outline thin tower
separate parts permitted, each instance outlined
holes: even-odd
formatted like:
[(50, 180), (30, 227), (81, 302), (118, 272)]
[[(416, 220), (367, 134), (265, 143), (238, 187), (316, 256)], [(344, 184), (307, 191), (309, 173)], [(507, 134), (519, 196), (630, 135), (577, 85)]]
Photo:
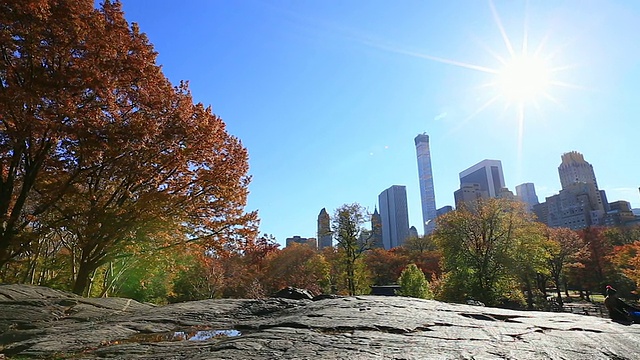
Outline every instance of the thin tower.
[(423, 222), (425, 235), (432, 233), (435, 227), (436, 212), (436, 208), (434, 187), (430, 154), (429, 136), (425, 133), (419, 135), (415, 138), (415, 142), (417, 157), (419, 181), (421, 200)]

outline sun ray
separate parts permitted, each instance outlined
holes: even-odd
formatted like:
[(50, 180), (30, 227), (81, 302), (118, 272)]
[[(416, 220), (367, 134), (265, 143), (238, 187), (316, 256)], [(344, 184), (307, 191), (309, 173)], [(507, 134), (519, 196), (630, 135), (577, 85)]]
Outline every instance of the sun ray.
[(550, 73), (554, 73), (564, 71), (573, 69), (579, 66), (578, 64), (571, 64), (567, 65), (563, 65), (548, 69)]
[(550, 85), (552, 85), (565, 88), (575, 89), (588, 91), (595, 90), (578, 85), (565, 82), (561, 81), (554, 80), (550, 81)]
[(423, 58), (446, 64), (452, 65), (464, 68), (481, 71), (482, 72), (494, 74), (498, 74), (499, 72), (498, 70), (478, 65), (461, 62), (459, 61), (442, 58), (437, 57), (424, 54), (414, 53), (414, 56)]
[(522, 50), (522, 54), (527, 54), (528, 48), (528, 13), (529, 1), (527, 0), (525, 3), (525, 17), (523, 23), (523, 31)]
[(542, 92), (542, 94), (545, 98), (564, 109), (566, 109), (566, 108), (563, 104), (550, 94), (547, 92)]
[(517, 163), (520, 164), (522, 163), (522, 150), (523, 146), (524, 128), (524, 116), (525, 118), (524, 109), (524, 105), (521, 101), (518, 105), (518, 129), (517, 152)]
[(535, 52), (534, 50), (533, 56), (538, 57), (543, 50), (548, 40), (550, 35), (549, 31), (547, 31), (542, 39), (536, 47)]
[(512, 45), (509, 39), (503, 26), (501, 21), (494, 4), (492, 0), (489, 1), (489, 2), (492, 13), (497, 26), (498, 26), (504, 42), (510, 55), (513, 57), (516, 55)]
[(483, 48), (483, 50), (493, 57), (503, 65), (507, 64), (507, 60), (502, 56), (493, 50), (483, 42), (479, 39), (474, 37), (475, 38), (473, 38), (476, 43)]
[(471, 114), (465, 118), (454, 128), (449, 133), (453, 133), (457, 131), (465, 125), (472, 119), (483, 111), (488, 107), (498, 100), (500, 97), (500, 95), (495, 95), (481, 106), (475, 111)]
[(544, 33), (540, 41), (531, 39), (529, 0), (525, 0), (525, 11), (522, 30), (522, 37), (510, 37), (493, 0), (488, 1), (495, 25), (498, 29), (507, 52), (487, 46), (485, 42), (471, 36), (480, 47), (495, 60), (495, 67), (456, 60), (427, 54), (391, 44), (359, 39), (360, 43), (380, 50), (489, 74), (492, 78), (472, 87), (483, 94), (481, 106), (471, 109), (472, 113), (456, 123), (447, 134), (454, 134), (483, 112), (500, 100), (503, 104), (500, 118), (510, 118), (517, 129), (517, 149), (518, 157), (522, 157), (525, 127), (530, 110), (542, 112), (541, 101), (546, 99), (562, 108), (566, 107), (551, 94), (552, 88), (566, 88), (588, 90), (580, 86), (554, 78), (554, 74), (575, 68), (577, 64), (553, 66), (560, 58), (563, 49), (554, 48), (551, 52), (548, 45), (553, 34), (550, 30)]
[(478, 71), (493, 74), (499, 73), (499, 70), (479, 65), (467, 63), (460, 61), (439, 57), (407, 50), (395, 47), (380, 44), (365, 40), (361, 40), (360, 43), (371, 47), (390, 52), (405, 55), (411, 56), (412, 57), (425, 59), (445, 64)]

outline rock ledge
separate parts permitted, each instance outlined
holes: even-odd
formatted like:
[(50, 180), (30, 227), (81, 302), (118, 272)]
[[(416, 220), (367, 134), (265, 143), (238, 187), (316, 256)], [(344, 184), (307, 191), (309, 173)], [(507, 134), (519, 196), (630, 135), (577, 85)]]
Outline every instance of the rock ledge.
[(357, 296), (314, 301), (273, 298), (258, 300), (223, 299), (181, 303), (157, 307), (122, 298), (88, 299), (48, 288), (20, 285), (0, 285), (0, 353), (8, 358), (139, 359), (368, 359), (640, 359), (640, 325), (625, 326), (602, 318), (573, 314), (518, 311), (398, 297)]

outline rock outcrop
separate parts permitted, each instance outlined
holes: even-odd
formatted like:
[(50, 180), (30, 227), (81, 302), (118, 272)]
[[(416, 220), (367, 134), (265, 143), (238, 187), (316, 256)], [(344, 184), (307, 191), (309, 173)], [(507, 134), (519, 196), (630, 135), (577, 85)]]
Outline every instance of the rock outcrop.
[(6, 358), (103, 359), (351, 359), (640, 359), (640, 325), (625, 326), (603, 318), (573, 314), (518, 311), (398, 297), (363, 296), (325, 299), (316, 301), (275, 298), (256, 300), (223, 299), (181, 303), (158, 307), (120, 298), (89, 299), (46, 288), (20, 285), (1, 285), (0, 290), (0, 351)]

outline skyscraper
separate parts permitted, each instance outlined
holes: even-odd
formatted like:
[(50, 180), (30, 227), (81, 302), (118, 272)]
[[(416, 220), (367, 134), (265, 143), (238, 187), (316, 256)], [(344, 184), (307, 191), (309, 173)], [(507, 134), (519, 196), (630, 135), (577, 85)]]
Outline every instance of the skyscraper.
[(593, 205), (592, 206), (593, 210), (604, 211), (606, 207), (603, 200), (607, 198), (603, 191), (599, 190), (593, 166), (585, 160), (582, 154), (576, 151), (571, 151), (560, 156), (562, 161), (558, 168), (561, 185), (563, 190), (571, 188), (575, 183), (581, 183), (592, 184), (595, 189), (596, 193), (592, 198)]
[(424, 229), (424, 234), (430, 234), (435, 229), (436, 208), (434, 187), (431, 162), (430, 156), (429, 137), (428, 135), (423, 133), (419, 135), (414, 139), (416, 148), (418, 167), (419, 182), (421, 199), (422, 214)]
[(538, 198), (536, 194), (534, 184), (532, 183), (524, 183), (516, 186), (516, 193), (518, 198), (527, 205), (527, 210), (532, 211), (534, 205), (538, 204), (539, 202)]
[(318, 242), (318, 249), (320, 250), (326, 247), (332, 247), (332, 237), (330, 225), (330, 217), (325, 208), (323, 208), (318, 216), (317, 225), (318, 232), (317, 236)]
[(559, 194), (547, 197), (545, 203), (534, 206), (534, 210), (539, 220), (551, 227), (567, 227), (573, 229), (578, 229), (601, 224), (606, 220), (605, 216), (608, 206), (605, 192), (598, 189), (596, 178), (592, 165), (585, 161), (583, 155), (575, 151), (571, 151), (561, 156), (562, 161), (558, 168), (562, 189)]
[(382, 240), (385, 249), (390, 249), (402, 245), (408, 237), (409, 233), (408, 207), (407, 203), (406, 186), (394, 185), (383, 191), (379, 196), (379, 201), (380, 213), (382, 224)]
[(597, 190), (598, 187), (593, 167), (590, 163), (586, 162), (582, 154), (576, 151), (572, 151), (563, 154), (561, 157), (562, 161), (558, 168), (559, 175), (562, 189), (566, 188), (571, 184), (579, 182), (594, 184)]
[(489, 197), (494, 198), (501, 192), (501, 189), (505, 187), (504, 177), (501, 162), (498, 160), (490, 160), (486, 159), (459, 173), (461, 187), (468, 184), (478, 184), (480, 191), (486, 191)]

